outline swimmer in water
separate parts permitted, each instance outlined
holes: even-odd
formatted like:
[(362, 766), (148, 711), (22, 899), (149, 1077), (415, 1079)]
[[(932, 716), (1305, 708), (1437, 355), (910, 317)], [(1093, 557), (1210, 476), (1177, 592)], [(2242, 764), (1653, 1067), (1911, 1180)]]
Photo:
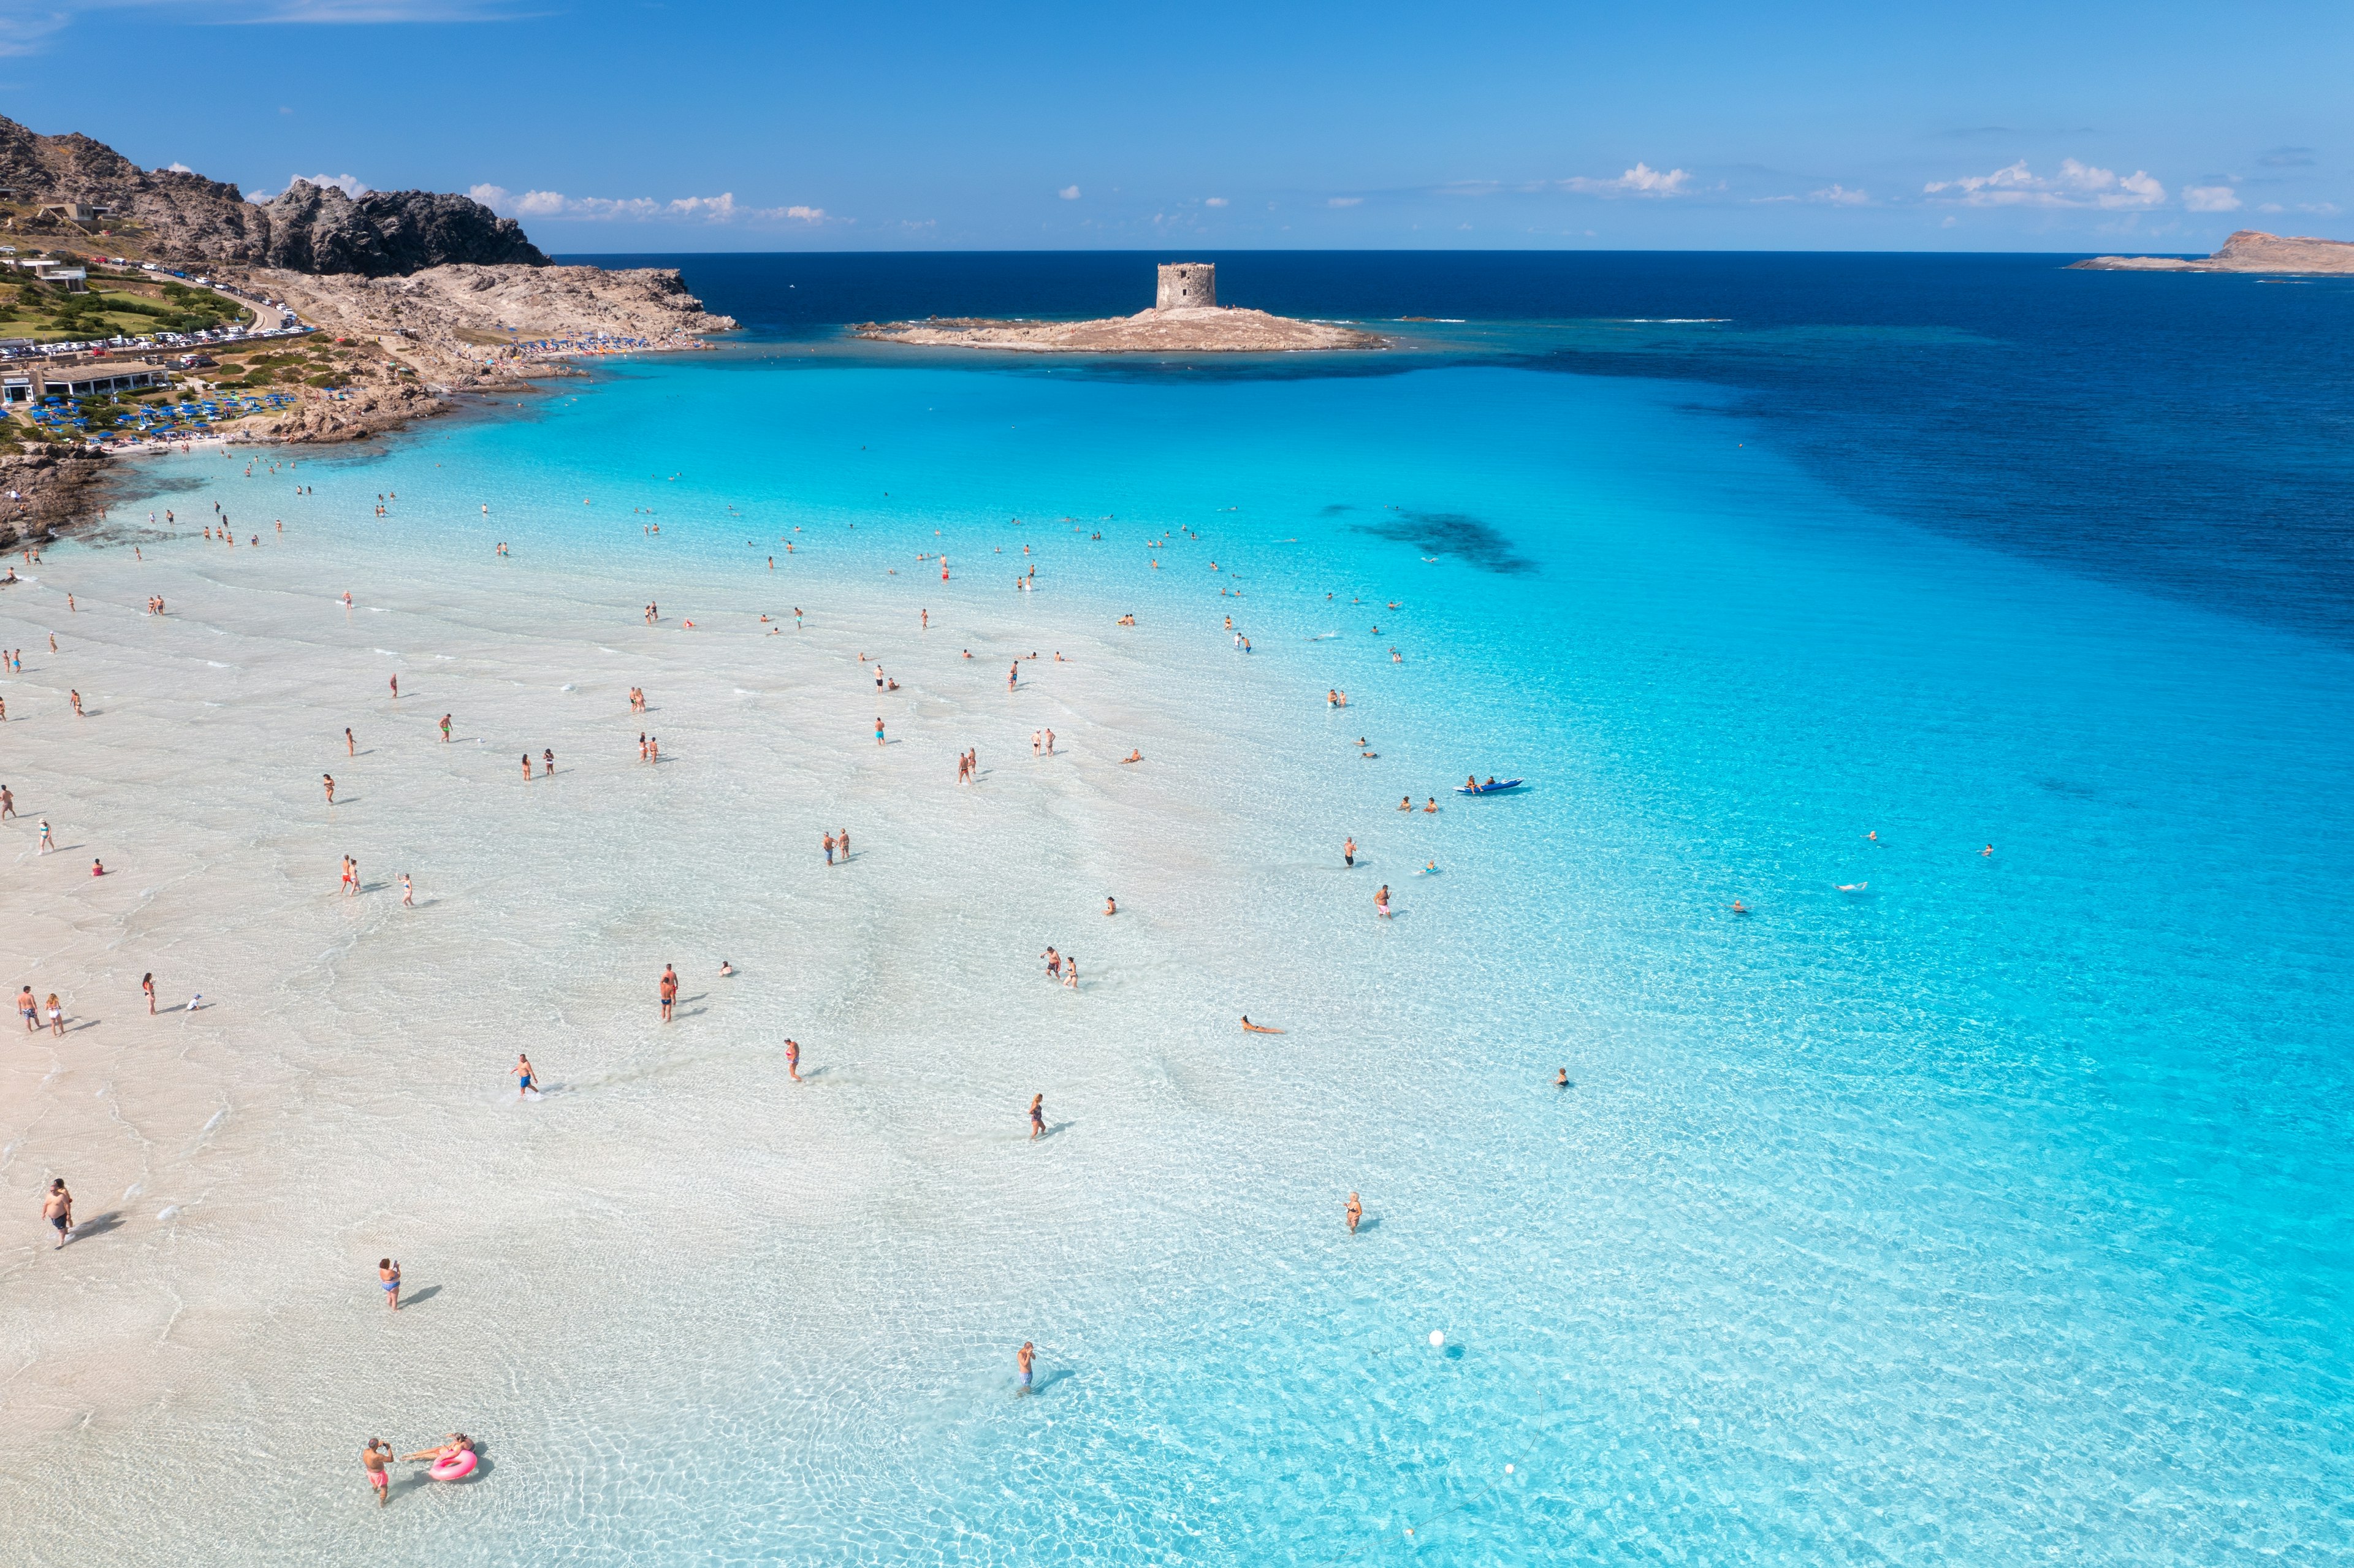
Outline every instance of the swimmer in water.
[(1990, 857), (1994, 852), (1994, 847), (1991, 843), (1988, 843), (1981, 852), (1982, 857)]
[(1569, 1086), (1565, 1067), (1557, 1069), (1556, 1075), (1553, 1081), (1553, 1086), (1558, 1089), (1566, 1089)]
[(1410, 800), (1410, 796), (1402, 797), (1398, 810), (1402, 811), (1409, 811), (1413, 810)]
[(1436, 814), (1439, 810), (1434, 797), (1427, 799), (1426, 804), (1424, 810), (1425, 814)]
[(1246, 1032), (1266, 1034), (1281, 1034), (1286, 1032), (1278, 1028), (1255, 1024), (1248, 1019), (1247, 1015), (1241, 1015), (1241, 1028)]
[(1868, 888), (1868, 883), (1860, 883), (1851, 885), (1839, 885), (1839, 891), (1852, 893), (1859, 893), (1864, 891)]
[(722, 977), (732, 976), (735, 972), (730, 962), (723, 959), (718, 972)]
[(1115, 916), (1118, 912), (1115, 899), (1108, 895), (1104, 914), (1108, 916)]

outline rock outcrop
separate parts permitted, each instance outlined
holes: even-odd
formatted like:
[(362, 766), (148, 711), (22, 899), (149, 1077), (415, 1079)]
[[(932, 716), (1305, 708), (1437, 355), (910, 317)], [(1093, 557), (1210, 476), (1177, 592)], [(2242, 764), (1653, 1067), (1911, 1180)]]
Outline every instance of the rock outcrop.
[(105, 144), (80, 133), (48, 137), (0, 117), (0, 185), (13, 188), (19, 205), (75, 203), (105, 210), (102, 217), (48, 225), (68, 240), (108, 231), (160, 262), (272, 266), (305, 272), (372, 276), (401, 275), (452, 262), (543, 266), (548, 259), (527, 240), (520, 226), (466, 196), (418, 191), (369, 192), (355, 199), (339, 188), (298, 180), (266, 205), (249, 202), (237, 186), (182, 170), (143, 170)]
[(2283, 237), (2254, 230), (2242, 230), (2232, 234), (2219, 249), (2207, 258), (2105, 256), (2072, 263), (2072, 269), (2092, 270), (2321, 274), (2354, 272), (2354, 243), (2307, 237)]
[(1288, 352), (1372, 349), (1385, 346), (1384, 338), (1352, 328), (1276, 316), (1261, 311), (1214, 307), (1145, 311), (1133, 316), (1074, 322), (938, 318), (917, 322), (861, 323), (852, 329), (854, 336), (914, 344), (1041, 353), (1225, 352)]
[(519, 225), (466, 196), (421, 191), (368, 192), (355, 199), (336, 185), (319, 186), (299, 178), (264, 207), (269, 233), (262, 260), (270, 267), (315, 274), (403, 275), (453, 263), (546, 266), (549, 260), (525, 238)]
[(64, 526), (88, 519), (98, 511), (101, 482), (109, 468), (106, 458), (84, 448), (60, 447), (34, 452), (0, 454), (0, 549), (44, 541)]
[(674, 269), (609, 270), (589, 267), (451, 264), (401, 277), (302, 274), (274, 269), (235, 275), (247, 287), (281, 300), (330, 337), (376, 344), (390, 377), (356, 384), (336, 397), (305, 388), (295, 407), (251, 429), (256, 438), (307, 442), (339, 441), (372, 435), (447, 410), (449, 395), (470, 392), (501, 395), (522, 389), (523, 378), (570, 374), (566, 366), (532, 358), (516, 346), (541, 339), (580, 341), (601, 334), (661, 348), (695, 347), (701, 334), (732, 329), (733, 319), (706, 313)]

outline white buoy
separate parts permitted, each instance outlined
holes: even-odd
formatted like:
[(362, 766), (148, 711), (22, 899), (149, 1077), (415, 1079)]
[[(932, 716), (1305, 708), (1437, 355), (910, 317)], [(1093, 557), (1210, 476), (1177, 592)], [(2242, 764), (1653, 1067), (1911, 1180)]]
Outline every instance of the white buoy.
[(1514, 1466), (1508, 1463), (1504, 1467), (1504, 1470), (1507, 1475), (1514, 1474)]
[(1445, 1336), (1441, 1330), (1434, 1330), (1429, 1333), (1428, 1341), (1433, 1348), (1437, 1348), (1443, 1346), (1445, 1342)]

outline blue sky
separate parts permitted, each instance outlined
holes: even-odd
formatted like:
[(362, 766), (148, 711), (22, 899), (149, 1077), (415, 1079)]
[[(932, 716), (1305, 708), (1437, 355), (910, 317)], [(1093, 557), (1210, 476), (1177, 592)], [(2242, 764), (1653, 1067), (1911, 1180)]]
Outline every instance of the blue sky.
[(836, 249), (1397, 247), (2207, 250), (2236, 227), (2354, 238), (2354, 95), (2345, 88), (2354, 8), (2344, 4), (1983, 5), (1237, 5), (997, 4), (684, 5), (631, 0), (8, 0), (0, 13), (0, 111), (41, 132), (85, 131), (151, 166), (177, 163), (265, 194), (302, 174), (391, 188), (474, 190), (556, 251)]

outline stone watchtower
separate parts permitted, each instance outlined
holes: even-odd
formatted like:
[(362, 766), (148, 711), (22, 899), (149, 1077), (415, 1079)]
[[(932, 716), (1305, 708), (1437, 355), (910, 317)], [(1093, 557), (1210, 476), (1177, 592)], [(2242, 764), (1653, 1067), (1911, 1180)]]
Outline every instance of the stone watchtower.
[(1214, 263), (1174, 263), (1159, 265), (1156, 311), (1194, 308), (1211, 308), (1216, 305)]

